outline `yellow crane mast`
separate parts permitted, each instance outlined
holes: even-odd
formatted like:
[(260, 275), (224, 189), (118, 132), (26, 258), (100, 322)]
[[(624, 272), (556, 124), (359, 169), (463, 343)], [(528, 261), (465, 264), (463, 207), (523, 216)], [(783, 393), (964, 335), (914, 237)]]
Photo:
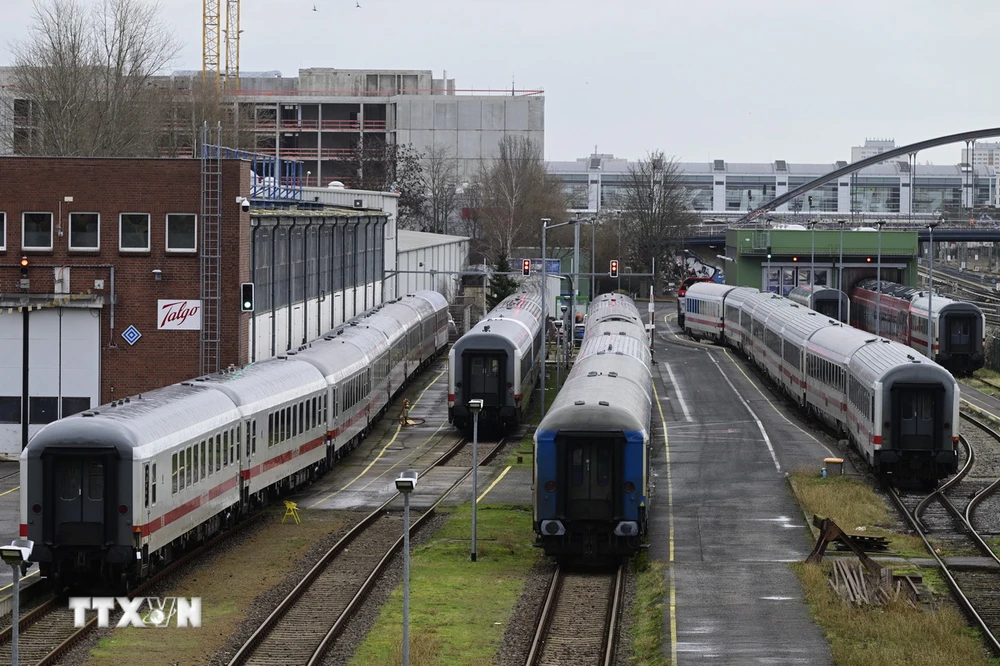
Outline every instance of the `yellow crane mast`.
[[(202, 77), (203, 85), (207, 90), (211, 85), (217, 92), (223, 83), (226, 90), (239, 90), (240, 85), (239, 68), (240, 14), (240, 0), (226, 0), (226, 23), (225, 30), (222, 29), (221, 16), (221, 0), (203, 0), (203, 58)], [(220, 58), (221, 36), (224, 31), (226, 35), (225, 58), (225, 70), (223, 70)]]

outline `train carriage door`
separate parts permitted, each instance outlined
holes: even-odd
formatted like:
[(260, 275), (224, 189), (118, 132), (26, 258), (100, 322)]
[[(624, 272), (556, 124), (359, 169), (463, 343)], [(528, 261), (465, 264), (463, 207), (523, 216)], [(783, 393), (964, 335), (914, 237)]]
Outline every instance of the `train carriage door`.
[(614, 516), (615, 455), (616, 448), (614, 439), (594, 439), (589, 437), (568, 438), (564, 444), (566, 453), (563, 458), (566, 462), (565, 478), (567, 491), (564, 508), (567, 520), (584, 520), (605, 521), (612, 520)]
[(942, 434), (943, 390), (916, 385), (895, 386), (891, 389), (892, 411), (892, 438), (890, 442), (893, 448), (904, 450), (918, 450), (933, 451)]
[(463, 363), (466, 373), (465, 384), (468, 388), (466, 394), (469, 399), (482, 399), (485, 407), (491, 407), (496, 408), (504, 405), (504, 399), (506, 380), (506, 354), (475, 352), (466, 352), (463, 356)]
[(972, 332), (974, 328), (971, 316), (941, 316), (944, 334), (941, 338), (940, 343), (947, 348), (940, 351), (954, 354), (967, 354), (972, 352)]
[(113, 538), (114, 534), (106, 534), (106, 529), (114, 531), (115, 521), (107, 516), (107, 507), (117, 507), (115, 478), (116, 466), (110, 456), (60, 456), (52, 456), (52, 474), (47, 477), (55, 482), (50, 492), (55, 508), (51, 533), (46, 529), (46, 538), (53, 538), (56, 543), (79, 545), (101, 546)]

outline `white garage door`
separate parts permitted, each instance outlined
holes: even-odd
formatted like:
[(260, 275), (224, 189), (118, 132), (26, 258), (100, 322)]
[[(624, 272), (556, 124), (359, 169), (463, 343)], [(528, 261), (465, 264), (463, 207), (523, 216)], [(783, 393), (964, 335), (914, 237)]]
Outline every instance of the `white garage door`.
[[(77, 413), (99, 404), (100, 392), (100, 360), (99, 309), (73, 308), (50, 308), (29, 313), (29, 388), (28, 393), (29, 437), (46, 424), (59, 418)], [(22, 313), (0, 315), (0, 457), (11, 458), (19, 455), (22, 443), (21, 413), (22, 405)]]

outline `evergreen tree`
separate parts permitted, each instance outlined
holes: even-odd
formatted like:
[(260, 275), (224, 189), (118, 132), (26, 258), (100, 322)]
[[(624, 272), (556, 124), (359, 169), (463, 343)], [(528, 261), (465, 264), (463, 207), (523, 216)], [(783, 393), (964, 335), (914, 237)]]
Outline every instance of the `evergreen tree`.
[(496, 252), (493, 268), (495, 272), (490, 278), (487, 296), (487, 305), (490, 311), (506, 298), (517, 291), (519, 284), (513, 276), (501, 274), (511, 271), (506, 249), (501, 244)]

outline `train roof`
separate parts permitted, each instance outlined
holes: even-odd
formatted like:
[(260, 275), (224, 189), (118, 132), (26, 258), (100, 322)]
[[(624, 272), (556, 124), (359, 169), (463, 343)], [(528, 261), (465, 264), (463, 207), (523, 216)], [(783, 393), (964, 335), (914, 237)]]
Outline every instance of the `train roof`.
[(710, 281), (708, 282), (698, 282), (691, 284), (686, 293), (686, 297), (695, 296), (705, 296), (722, 298), (738, 287), (731, 285), (721, 284)]
[[(436, 291), (430, 290), (420, 290), (406, 296), (406, 299), (419, 299), (428, 303), (434, 311), (448, 308), (448, 301), (443, 295)], [(400, 299), (396, 301), (403, 300), (404, 304), (409, 302), (404, 299)]]
[(39, 455), (45, 449), (52, 448), (107, 447), (116, 449), (122, 461), (144, 456), (151, 452), (133, 453), (134, 449), (146, 447), (167, 448), (209, 432), (241, 422), (241, 414), (234, 402), (224, 393), (211, 386), (208, 382), (176, 384), (107, 404), (47, 424), (33, 436), (23, 455), (28, 457)]
[(793, 342), (799, 346), (803, 346), (815, 332), (823, 328), (834, 326), (838, 327), (842, 325), (835, 320), (803, 306), (794, 306), (787, 308), (778, 308), (767, 317), (766, 325), (775, 330), (781, 330), (783, 335), (787, 338), (794, 338)]
[[(881, 282), (881, 294), (887, 295), (909, 301), (920, 292), (917, 288), (883, 280)], [(869, 278), (860, 281), (854, 285), (858, 288), (877, 293), (880, 280)]]
[(935, 293), (932, 298), (929, 298), (925, 290), (912, 299), (911, 304), (911, 308), (922, 310), (925, 314), (928, 309), (928, 305), (932, 306), (934, 312), (941, 313), (946, 311), (950, 313), (967, 313), (981, 318), (984, 316), (982, 310), (976, 304), (966, 301), (952, 299)]
[(586, 339), (593, 337), (612, 335), (622, 335), (634, 338), (642, 341), (648, 345), (649, 341), (649, 337), (645, 329), (645, 325), (640, 323), (635, 323), (616, 320), (608, 320), (610, 321), (596, 322), (592, 325), (587, 327), (586, 332)]
[(870, 385), (878, 382), (884, 384), (901, 381), (919, 383), (931, 381), (938, 382), (957, 388), (957, 383), (949, 371), (909, 347), (883, 338), (870, 340), (852, 355), (849, 364), (853, 373), (860, 379)]
[(630, 297), (621, 294), (613, 293), (606, 293), (595, 298), (588, 310), (588, 328), (592, 323), (598, 323), (610, 320), (624, 320), (641, 322), (641, 314)]
[(389, 347), (384, 334), (376, 329), (367, 328), (353, 329), (349, 327), (342, 335), (331, 336), (315, 341), (308, 346), (300, 349), (296, 352), (289, 352), (294, 358), (312, 365), (324, 376), (326, 381), (335, 384), (370, 365), (381, 352)]
[[(648, 369), (651, 361), (651, 355), (648, 345), (648, 339), (638, 339), (627, 334), (610, 334), (606, 335), (590, 335), (583, 340), (575, 363), (592, 355), (603, 355), (630, 358), (643, 365)], [(619, 359), (619, 363), (625, 363), (623, 359)]]
[(650, 420), (652, 392), (648, 368), (643, 368), (638, 364), (623, 365), (617, 357), (601, 354), (579, 359), (539, 426), (537, 431), (590, 431), (616, 433), (623, 432), (646, 431)]
[(506, 340), (510, 348), (524, 349), (531, 345), (534, 337), (540, 329), (541, 309), (541, 299), (538, 293), (531, 291), (521, 291), (506, 298), (488, 313), (487, 317), (476, 324), (453, 345), (453, 350), (457, 352), (469, 346), (479, 349), (495, 348), (499, 339)]
[(323, 373), (312, 364), (298, 359), (297, 354), (291, 351), (289, 356), (280, 356), (276, 359), (250, 365), (230, 371), (199, 378), (190, 383), (205, 383), (226, 394), (245, 416), (281, 406), (290, 401), (312, 393), (324, 391), (328, 386)]
[(846, 364), (856, 350), (865, 345), (869, 339), (874, 339), (874, 335), (849, 326), (845, 325), (837, 327), (827, 327), (815, 331), (808, 340), (808, 348), (838, 362)]

